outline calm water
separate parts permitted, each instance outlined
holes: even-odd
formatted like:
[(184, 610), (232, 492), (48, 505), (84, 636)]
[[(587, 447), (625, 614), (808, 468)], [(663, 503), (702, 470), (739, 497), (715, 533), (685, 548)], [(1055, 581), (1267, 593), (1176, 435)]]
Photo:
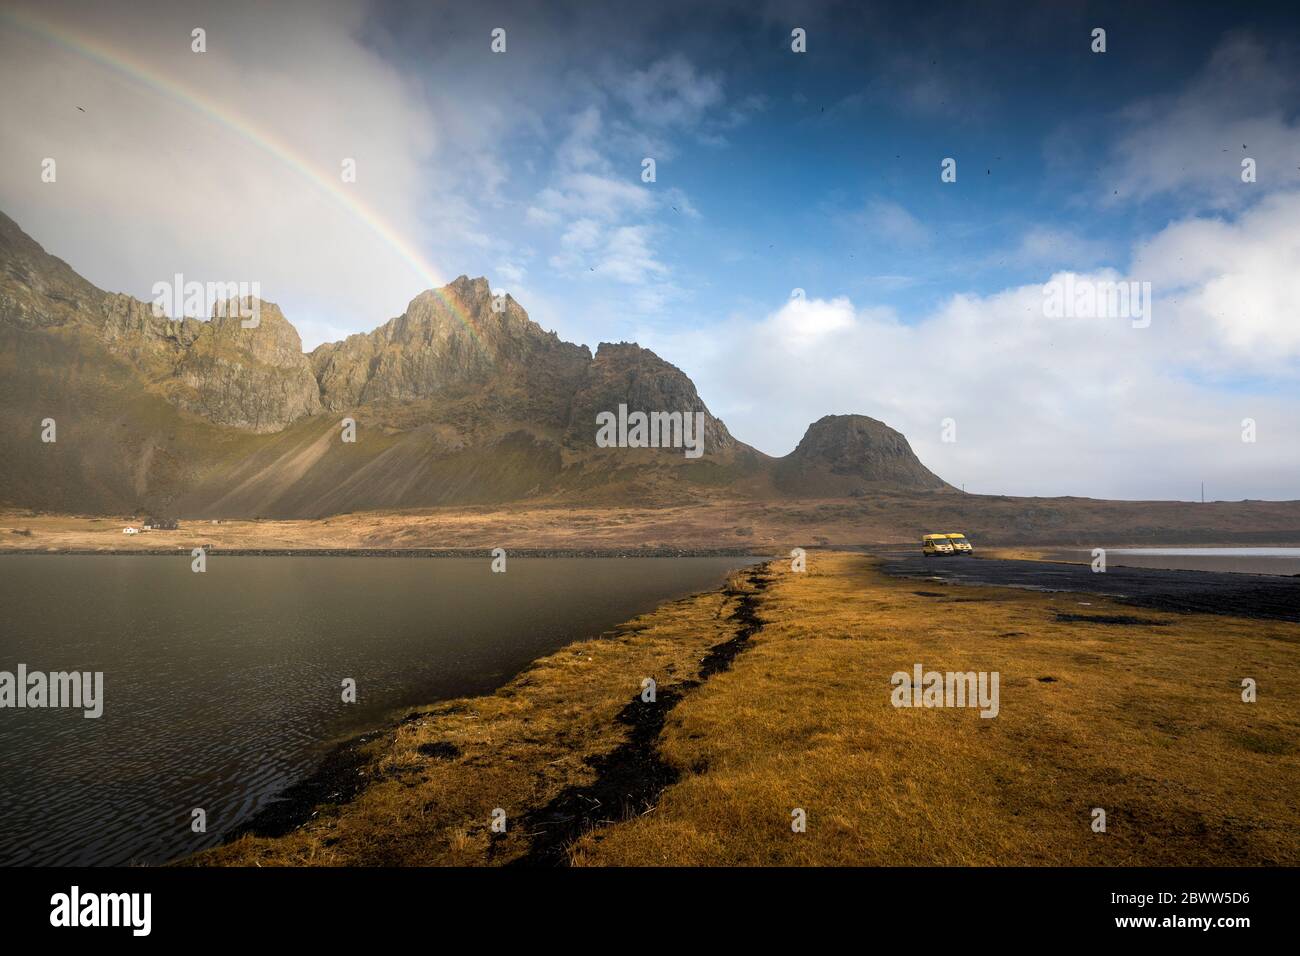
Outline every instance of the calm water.
[[(1114, 565), (1179, 570), (1199, 570), (1278, 575), (1300, 575), (1300, 548), (1282, 548), (1252, 547), (1226, 548), (1173, 548), (1107, 549), (1107, 562)], [(1090, 551), (1072, 551), (1059, 556), (1072, 561), (1091, 560)]]
[[(509, 559), (507, 574), (492, 574), (488, 559), (225, 557), (210, 557), (206, 574), (191, 573), (188, 557), (100, 556), (0, 556), (0, 671), (104, 671), (104, 716), (87, 720), (75, 709), (0, 709), (0, 864), (113, 864), (163, 861), (219, 842), (220, 835), (255, 812), (281, 789), (310, 772), (330, 742), (383, 722), (399, 708), (493, 690), (536, 657), (646, 611), (663, 600), (714, 587), (746, 558)], [(190, 812), (195, 806), (207, 809), (208, 834), (190, 833)], [(357, 680), (357, 704), (341, 702), (342, 679)]]

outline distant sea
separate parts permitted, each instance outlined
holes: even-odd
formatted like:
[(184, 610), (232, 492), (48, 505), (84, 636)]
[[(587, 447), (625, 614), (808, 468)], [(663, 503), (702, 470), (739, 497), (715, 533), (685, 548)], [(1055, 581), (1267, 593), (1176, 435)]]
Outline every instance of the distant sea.
[[(1223, 547), (1219, 548), (1164, 548), (1106, 549), (1109, 565), (1180, 570), (1197, 570), (1278, 575), (1300, 575), (1300, 548), (1272, 547)], [(1073, 561), (1091, 560), (1091, 550), (1072, 550), (1054, 553), (1047, 556)]]

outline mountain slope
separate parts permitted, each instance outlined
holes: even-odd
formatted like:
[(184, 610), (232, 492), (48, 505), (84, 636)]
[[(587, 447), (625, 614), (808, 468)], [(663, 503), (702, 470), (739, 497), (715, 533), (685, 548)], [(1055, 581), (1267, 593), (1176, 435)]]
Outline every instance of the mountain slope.
[(863, 415), (827, 415), (810, 426), (794, 452), (775, 463), (774, 480), (778, 488), (794, 497), (840, 497), (875, 490), (937, 490), (951, 487), (921, 463), (902, 434), (881, 422)]
[[(437, 543), (449, 533), (442, 519), (408, 513), (433, 506), (496, 506), (514, 523), (577, 512), (549, 504), (599, 506), (614, 524), (608, 540), (704, 543), (820, 539), (843, 542), (908, 538), (927, 530), (961, 528), (989, 540), (1094, 541), (1099, 530), (1143, 541), (1294, 540), (1300, 503), (1110, 502), (1076, 498), (1028, 499), (960, 494), (923, 466), (900, 433), (864, 415), (827, 416), (812, 424), (793, 453), (775, 460), (735, 439), (707, 407), (684, 372), (634, 343), (601, 344), (594, 353), (539, 328), (510, 297), (494, 302), (487, 280), (463, 278), (415, 297), (404, 312), (372, 331), (303, 354), (298, 333), (275, 305), (259, 302), (260, 322), (251, 330), (215, 307), (212, 320), (162, 318), (145, 302), (96, 289), (0, 213), (0, 506), (87, 515), (147, 513), (184, 517), (311, 518), (383, 509), (400, 513), (373, 519), (388, 530), (366, 532), (375, 543)], [(691, 460), (681, 448), (597, 447), (597, 414), (628, 410), (699, 413), (703, 418), (704, 454)], [(647, 527), (623, 526), (629, 509), (656, 516)], [(56, 423), (56, 442), (42, 441), (49, 419)], [(355, 428), (355, 442), (343, 441), (346, 420)]]
[[(677, 500), (711, 488), (758, 496), (776, 495), (772, 459), (736, 440), (707, 407), (686, 374), (653, 353), (632, 343), (602, 343), (595, 354), (540, 328), (510, 296), (495, 300), (486, 280), (463, 278), (416, 296), (403, 313), (369, 332), (304, 353), (297, 332), (275, 304), (242, 300), (241, 307), (259, 306), (259, 322), (250, 329), (227, 304), (215, 304), (211, 320), (159, 317), (148, 303), (96, 289), (0, 214), (0, 340), (4, 347), (0, 503), (66, 511), (168, 511), (191, 516), (310, 517), (364, 509), (495, 503), (543, 496), (613, 504)], [(620, 408), (702, 415), (703, 456), (688, 459), (681, 448), (596, 447), (597, 415)], [(40, 421), (57, 420), (57, 442), (40, 442)], [(356, 440), (344, 441), (344, 420), (352, 421)], [(809, 493), (788, 481), (792, 493)]]

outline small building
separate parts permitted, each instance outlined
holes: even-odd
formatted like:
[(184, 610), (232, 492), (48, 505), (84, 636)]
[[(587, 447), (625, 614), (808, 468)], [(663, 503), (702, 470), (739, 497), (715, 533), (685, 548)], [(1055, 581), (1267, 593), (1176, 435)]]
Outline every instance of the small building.
[(140, 533), (139, 529), (132, 526), (128, 526), (123, 529), (123, 533), (129, 535), (134, 535)]

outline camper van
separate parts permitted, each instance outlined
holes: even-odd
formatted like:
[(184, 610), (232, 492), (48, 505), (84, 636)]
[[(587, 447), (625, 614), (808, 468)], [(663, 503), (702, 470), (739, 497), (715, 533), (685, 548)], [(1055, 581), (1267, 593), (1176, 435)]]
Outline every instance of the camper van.
[(946, 536), (953, 548), (955, 554), (962, 554), (969, 555), (973, 553), (973, 548), (970, 542), (965, 538), (964, 534), (958, 533), (948, 533)]
[(936, 555), (950, 555), (954, 553), (953, 545), (946, 534), (925, 534), (922, 539), (923, 554), (927, 556)]

